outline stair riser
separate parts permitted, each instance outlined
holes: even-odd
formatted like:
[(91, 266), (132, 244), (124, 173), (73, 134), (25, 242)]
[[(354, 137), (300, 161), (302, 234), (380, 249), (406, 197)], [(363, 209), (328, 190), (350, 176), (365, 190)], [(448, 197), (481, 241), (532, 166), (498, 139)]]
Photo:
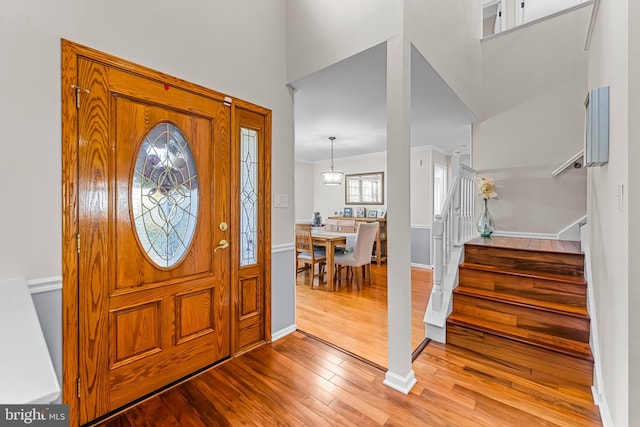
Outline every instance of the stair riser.
[(500, 293), (523, 296), (535, 301), (550, 301), (575, 307), (586, 308), (586, 289), (584, 285), (537, 278), (477, 270), (460, 266), (459, 274), (459, 286), (481, 289)]
[(492, 322), (495, 328), (500, 328), (501, 325), (518, 328), (526, 335), (538, 336), (540, 334), (546, 334), (582, 343), (589, 343), (589, 318), (574, 317), (569, 315), (539, 310), (521, 306), (457, 294), (454, 295), (453, 314), (459, 314), (469, 317), (477, 318), (480, 323), (488, 321)]
[(525, 272), (534, 272), (544, 276), (544, 273), (562, 275), (575, 278), (584, 278), (584, 254), (556, 253), (532, 251), (492, 247), (487, 247), (471, 245), (465, 245), (465, 262), (515, 269)]
[(577, 384), (583, 387), (591, 387), (593, 380), (593, 363), (588, 361), (536, 347), (531, 345), (475, 330), (447, 323), (447, 344), (453, 344), (476, 352), (486, 357), (489, 362), (498, 363), (501, 368), (514, 373), (545, 384), (555, 384), (571, 386)]

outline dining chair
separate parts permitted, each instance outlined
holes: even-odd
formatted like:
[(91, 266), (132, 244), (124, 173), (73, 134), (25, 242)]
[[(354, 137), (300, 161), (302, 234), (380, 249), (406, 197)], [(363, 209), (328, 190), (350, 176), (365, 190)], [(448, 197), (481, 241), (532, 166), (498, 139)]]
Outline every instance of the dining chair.
[[(338, 219), (330, 218), (326, 220), (324, 229), (325, 231), (334, 232), (355, 233), (357, 228), (356, 221), (352, 219)], [(335, 248), (335, 253), (343, 253), (353, 249), (352, 246), (349, 246), (349, 240), (346, 245), (337, 245)]]
[(336, 231), (345, 232), (352, 232), (350, 233), (356, 232), (356, 221), (351, 219), (345, 219), (343, 220), (337, 220), (337, 226), (338, 230)]
[(350, 233), (356, 232), (356, 221), (352, 219), (334, 219), (330, 218), (325, 221), (325, 231), (342, 232), (352, 232)]
[[(313, 240), (311, 230), (311, 224), (296, 224), (295, 231), (296, 255), (296, 275), (301, 272), (306, 271), (310, 278), (310, 285), (312, 288), (315, 277), (319, 278), (327, 273), (325, 271), (326, 259), (326, 254), (324, 248), (318, 248), (313, 246)], [(318, 273), (316, 273), (315, 264), (318, 264)], [(299, 266), (302, 261), (302, 267)]]
[(338, 220), (328, 218), (327, 220), (326, 218), (324, 230), (327, 231), (338, 231)]
[[(371, 273), (371, 266), (373, 246), (378, 228), (378, 222), (373, 222), (369, 223), (363, 223), (358, 226), (353, 252), (347, 252), (343, 254), (335, 254), (334, 261), (337, 267), (337, 278), (341, 282), (342, 271), (342, 267), (347, 267), (346, 277), (348, 280), (350, 274), (352, 281), (355, 275), (357, 290), (361, 289), (360, 283), (363, 278), (368, 277), (370, 285), (372, 280)], [(362, 274), (356, 274), (359, 267), (362, 271)]]

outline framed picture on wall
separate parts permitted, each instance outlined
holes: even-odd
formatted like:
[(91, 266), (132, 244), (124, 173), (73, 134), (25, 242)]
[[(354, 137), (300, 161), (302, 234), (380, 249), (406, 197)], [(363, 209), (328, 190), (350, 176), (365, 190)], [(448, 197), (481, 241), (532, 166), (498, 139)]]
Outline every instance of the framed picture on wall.
[(344, 217), (351, 217), (353, 216), (353, 212), (351, 207), (345, 207), (344, 210)]
[(378, 212), (377, 210), (370, 209), (368, 212), (367, 217), (370, 218), (377, 218)]

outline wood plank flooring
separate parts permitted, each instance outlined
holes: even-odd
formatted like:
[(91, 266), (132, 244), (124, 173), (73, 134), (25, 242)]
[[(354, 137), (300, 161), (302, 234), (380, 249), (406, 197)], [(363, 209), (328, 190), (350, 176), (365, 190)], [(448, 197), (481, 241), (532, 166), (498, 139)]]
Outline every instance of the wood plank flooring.
[(501, 248), (518, 249), (525, 249), (545, 251), (549, 251), (557, 253), (582, 254), (580, 242), (576, 241), (567, 241), (551, 239), (539, 239), (497, 236), (489, 238), (478, 237), (468, 242), (468, 244)]
[[(373, 266), (374, 285), (364, 285), (360, 292), (344, 284), (338, 292), (329, 293), (321, 288), (311, 290), (303, 279), (297, 286), (297, 327), (319, 336), (321, 340), (298, 331), (275, 342), (263, 345), (206, 371), (95, 425), (100, 427), (145, 426), (163, 427), (170, 426), (425, 426), (601, 426), (600, 418), (589, 387), (556, 382), (548, 377), (527, 376), (496, 358), (488, 357), (454, 346), (431, 342), (414, 361), (413, 368), (418, 382), (407, 396), (385, 386), (386, 344), (386, 268)], [(431, 280), (429, 271), (417, 270), (412, 272), (412, 342), (416, 347), (424, 336), (423, 313), (430, 292)], [(340, 350), (333, 345), (345, 348), (359, 357)]]
[(188, 426), (200, 427), (223, 426), (501, 426), (601, 426), (598, 410), (593, 404), (589, 388), (570, 389), (554, 384), (530, 381), (508, 372), (500, 365), (469, 351), (432, 342), (414, 362), (413, 366), (418, 382), (407, 396), (383, 385), (385, 372), (304, 334), (296, 332), (273, 343), (264, 345), (209, 370), (110, 419), (96, 425), (104, 427), (139, 426), (143, 427)]
[[(309, 287), (308, 276), (304, 273), (298, 274), (296, 290), (296, 324), (298, 329), (321, 339), (383, 367), (387, 367), (387, 317), (386, 264), (378, 265), (372, 264), (372, 284), (364, 283), (361, 290), (357, 292), (355, 284), (347, 284), (344, 280), (337, 292), (327, 292), (325, 283), (318, 284), (317, 277), (313, 289)], [(412, 348), (416, 349), (425, 338), (425, 326), (423, 319), (431, 292), (432, 280), (432, 272), (428, 269), (412, 268)]]

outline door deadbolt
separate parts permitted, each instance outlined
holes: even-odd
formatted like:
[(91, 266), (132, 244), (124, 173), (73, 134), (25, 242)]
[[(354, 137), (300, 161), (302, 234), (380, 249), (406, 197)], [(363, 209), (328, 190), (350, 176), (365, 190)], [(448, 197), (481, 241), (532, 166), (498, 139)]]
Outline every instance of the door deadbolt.
[(226, 231), (228, 228), (228, 226), (226, 222), (221, 222), (219, 225), (219, 229), (222, 231)]

